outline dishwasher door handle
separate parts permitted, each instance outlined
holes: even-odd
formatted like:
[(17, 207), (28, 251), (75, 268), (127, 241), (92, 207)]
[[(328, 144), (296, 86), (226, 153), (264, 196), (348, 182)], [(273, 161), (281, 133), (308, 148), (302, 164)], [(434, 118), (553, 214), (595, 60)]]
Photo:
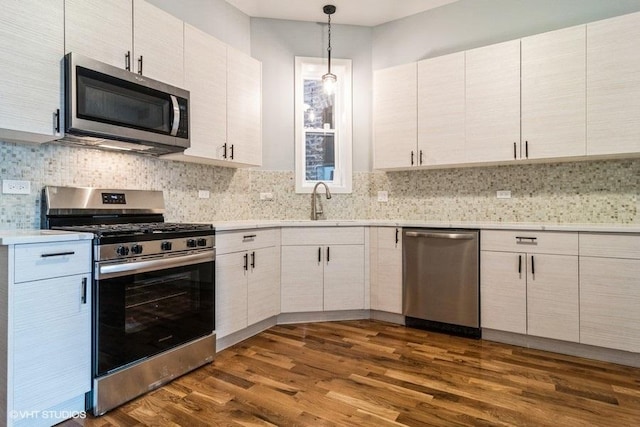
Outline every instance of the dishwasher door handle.
[(407, 231), (406, 234), (407, 237), (414, 237), (433, 238), (444, 239), (467, 240), (471, 240), (476, 238), (475, 234), (465, 233), (437, 233), (421, 232)]

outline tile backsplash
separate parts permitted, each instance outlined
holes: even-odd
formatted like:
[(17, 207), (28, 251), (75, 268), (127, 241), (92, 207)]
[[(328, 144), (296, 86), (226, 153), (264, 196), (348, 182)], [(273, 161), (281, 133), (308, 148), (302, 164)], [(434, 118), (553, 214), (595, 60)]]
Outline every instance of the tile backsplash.
[[(395, 172), (354, 172), (352, 194), (334, 194), (331, 200), (320, 198), (329, 219), (398, 219), (434, 221), (461, 221), (640, 224), (638, 212), (640, 191), (640, 159), (542, 164), (528, 164), (482, 167)], [(50, 144), (28, 145), (0, 142), (0, 179), (31, 180), (32, 194), (27, 196), (0, 194), (0, 229), (40, 228), (41, 190), (44, 185), (57, 185), (164, 190), (167, 221), (200, 222), (255, 219), (308, 219), (310, 212), (310, 195), (295, 193), (294, 172), (235, 169), (163, 160), (157, 158)], [(512, 199), (496, 199), (496, 190), (510, 190)], [(272, 192), (274, 200), (263, 201), (259, 199), (259, 192)], [(378, 191), (388, 191), (388, 202), (377, 202)], [(210, 199), (198, 199), (198, 190), (209, 190)]]

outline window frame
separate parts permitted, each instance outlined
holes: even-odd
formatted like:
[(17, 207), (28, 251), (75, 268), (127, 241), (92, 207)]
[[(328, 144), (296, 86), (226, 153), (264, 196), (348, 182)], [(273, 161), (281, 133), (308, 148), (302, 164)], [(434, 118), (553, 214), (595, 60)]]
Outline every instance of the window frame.
[[(337, 80), (334, 102), (334, 141), (335, 165), (333, 181), (324, 181), (333, 193), (352, 193), (352, 61), (348, 59), (332, 59), (332, 73), (336, 74)], [(295, 109), (295, 193), (311, 193), (318, 180), (307, 180), (305, 176), (306, 166), (306, 131), (315, 132), (322, 131), (322, 129), (304, 129), (304, 79), (311, 77), (321, 79), (321, 76), (327, 72), (327, 63), (325, 58), (303, 57), (295, 56), (295, 89)]]

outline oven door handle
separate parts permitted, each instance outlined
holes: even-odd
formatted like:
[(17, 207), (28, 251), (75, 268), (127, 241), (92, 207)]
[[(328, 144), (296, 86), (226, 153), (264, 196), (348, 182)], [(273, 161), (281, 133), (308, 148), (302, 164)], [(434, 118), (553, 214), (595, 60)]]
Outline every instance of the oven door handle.
[(115, 277), (160, 270), (170, 268), (185, 266), (201, 263), (215, 261), (215, 251), (181, 256), (147, 260), (128, 263), (102, 265), (98, 265), (96, 273), (96, 279), (100, 280)]

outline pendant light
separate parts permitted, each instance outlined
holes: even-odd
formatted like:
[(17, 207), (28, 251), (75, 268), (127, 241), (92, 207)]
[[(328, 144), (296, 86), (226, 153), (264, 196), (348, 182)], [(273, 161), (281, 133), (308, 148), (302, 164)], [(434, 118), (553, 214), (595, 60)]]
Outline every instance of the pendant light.
[(337, 79), (336, 75), (331, 72), (331, 15), (336, 12), (336, 7), (333, 5), (326, 5), (323, 7), (323, 11), (328, 17), (328, 46), (327, 50), (328, 56), (328, 72), (322, 76), (324, 91), (328, 94), (332, 94), (335, 90)]

